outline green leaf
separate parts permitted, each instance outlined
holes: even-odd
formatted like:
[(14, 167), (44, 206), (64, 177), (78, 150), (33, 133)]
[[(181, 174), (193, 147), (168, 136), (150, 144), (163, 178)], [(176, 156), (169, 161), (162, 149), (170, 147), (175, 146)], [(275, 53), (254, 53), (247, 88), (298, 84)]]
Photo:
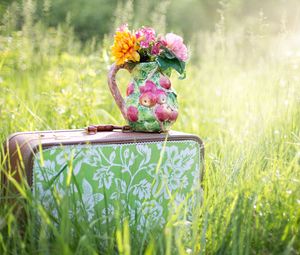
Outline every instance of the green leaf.
[(168, 68), (172, 68), (176, 70), (179, 74), (183, 75), (185, 70), (185, 63), (177, 58), (170, 59), (162, 55), (161, 55), (157, 57), (157, 62), (162, 71), (164, 71), (168, 69)]
[(167, 48), (166, 47), (162, 47), (163, 49), (163, 51), (161, 55), (169, 59), (172, 59), (177, 58), (176, 55)]
[(186, 78), (186, 71), (184, 69), (184, 71), (179, 77), (180, 80), (182, 80)]

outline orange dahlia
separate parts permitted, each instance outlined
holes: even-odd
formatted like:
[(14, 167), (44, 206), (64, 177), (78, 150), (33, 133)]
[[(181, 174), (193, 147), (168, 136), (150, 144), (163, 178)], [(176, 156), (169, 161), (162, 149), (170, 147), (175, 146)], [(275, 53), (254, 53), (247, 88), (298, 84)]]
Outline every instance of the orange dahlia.
[(138, 52), (138, 51), (140, 47), (138, 43), (138, 39), (134, 35), (130, 33), (130, 31), (123, 29), (125, 30), (121, 30), (117, 31), (114, 37), (114, 43), (112, 47), (111, 47), (113, 58), (114, 56), (117, 65), (121, 65), (128, 61), (138, 62), (140, 60), (140, 56)]

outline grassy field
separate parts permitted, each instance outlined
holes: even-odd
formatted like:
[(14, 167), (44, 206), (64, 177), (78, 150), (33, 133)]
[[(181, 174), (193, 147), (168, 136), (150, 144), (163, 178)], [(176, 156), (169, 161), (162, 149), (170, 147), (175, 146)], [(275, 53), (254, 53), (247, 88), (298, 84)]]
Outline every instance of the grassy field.
[[(190, 44), (193, 56), (187, 68), (187, 78), (179, 81), (174, 73), (171, 80), (179, 95), (180, 115), (173, 129), (198, 134), (204, 141), (206, 146), (204, 188), (204, 202), (199, 212), (200, 218), (189, 226), (179, 227), (168, 225), (158, 240), (151, 239), (141, 245), (128, 237), (132, 230), (124, 230), (123, 236), (112, 236), (109, 247), (103, 252), (101, 236), (97, 236), (88, 222), (83, 226), (73, 226), (63, 208), (61, 222), (55, 222), (49, 213), (41, 207), (40, 202), (31, 198), (29, 188), (22, 188), (25, 192), (11, 204), (1, 197), (0, 222), (0, 254), (94, 254), (98, 253), (143, 254), (254, 254), (300, 254), (300, 45), (299, 34), (284, 30), (276, 35), (264, 31), (264, 24), (258, 22), (257, 29), (245, 34), (241, 31), (227, 31), (221, 22), (213, 34), (197, 34)], [(96, 123), (125, 124), (108, 90), (106, 76), (111, 61), (109, 57), (109, 40), (99, 42), (91, 41), (83, 45), (74, 38), (72, 31), (67, 25), (52, 29), (46, 29), (39, 23), (33, 25), (27, 22), (21, 31), (9, 33), (2, 31), (0, 37), (0, 142), (4, 141), (9, 134), (17, 131), (80, 128)], [(119, 81), (123, 86), (123, 92), (130, 77), (124, 70), (119, 76)], [(17, 203), (25, 206), (25, 219), (20, 221), (20, 212), (16, 210)], [(42, 219), (42, 225), (38, 227), (35, 219), (36, 212)], [(4, 172), (3, 157), (0, 166)]]

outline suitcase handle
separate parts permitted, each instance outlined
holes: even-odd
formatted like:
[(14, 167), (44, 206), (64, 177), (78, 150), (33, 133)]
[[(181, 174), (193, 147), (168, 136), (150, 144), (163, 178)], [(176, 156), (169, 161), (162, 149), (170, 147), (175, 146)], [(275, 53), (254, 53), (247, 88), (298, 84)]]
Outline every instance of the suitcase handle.
[(127, 120), (126, 109), (125, 102), (117, 85), (116, 80), (116, 76), (117, 72), (121, 69), (125, 69), (128, 70), (128, 68), (124, 65), (119, 65), (113, 64), (110, 69), (110, 70), (108, 74), (108, 84), (111, 92), (125, 120)]
[(107, 125), (92, 125), (85, 128), (85, 129), (88, 134), (92, 135), (97, 133), (98, 132), (110, 132), (116, 130), (122, 130), (122, 132), (130, 131), (131, 130), (129, 126), (125, 126)]

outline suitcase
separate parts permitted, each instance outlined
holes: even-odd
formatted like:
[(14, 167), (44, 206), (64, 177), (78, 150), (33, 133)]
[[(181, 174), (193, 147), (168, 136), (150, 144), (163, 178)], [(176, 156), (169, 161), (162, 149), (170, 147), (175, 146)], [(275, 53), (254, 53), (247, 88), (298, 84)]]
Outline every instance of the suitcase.
[(130, 227), (141, 233), (146, 229), (151, 231), (165, 226), (172, 215), (178, 215), (178, 219), (192, 219), (195, 208), (201, 205), (202, 191), (200, 183), (203, 176), (204, 147), (202, 141), (195, 135), (172, 131), (165, 133), (148, 133), (132, 132), (123, 127), (105, 125), (103, 126), (92, 126), (86, 129), (32, 132), (22, 132), (11, 135), (6, 142), (6, 152), (8, 156), (7, 168), (11, 177), (3, 176), (2, 181), (8, 192), (12, 186), (12, 179), (19, 181), (25, 180), (32, 191), (32, 196), (39, 200), (46, 210), (59, 221), (59, 206), (65, 198), (69, 198), (69, 215), (71, 219), (75, 217), (77, 221), (90, 221), (97, 220), (100, 231), (106, 232), (108, 227), (112, 230), (126, 219)]

